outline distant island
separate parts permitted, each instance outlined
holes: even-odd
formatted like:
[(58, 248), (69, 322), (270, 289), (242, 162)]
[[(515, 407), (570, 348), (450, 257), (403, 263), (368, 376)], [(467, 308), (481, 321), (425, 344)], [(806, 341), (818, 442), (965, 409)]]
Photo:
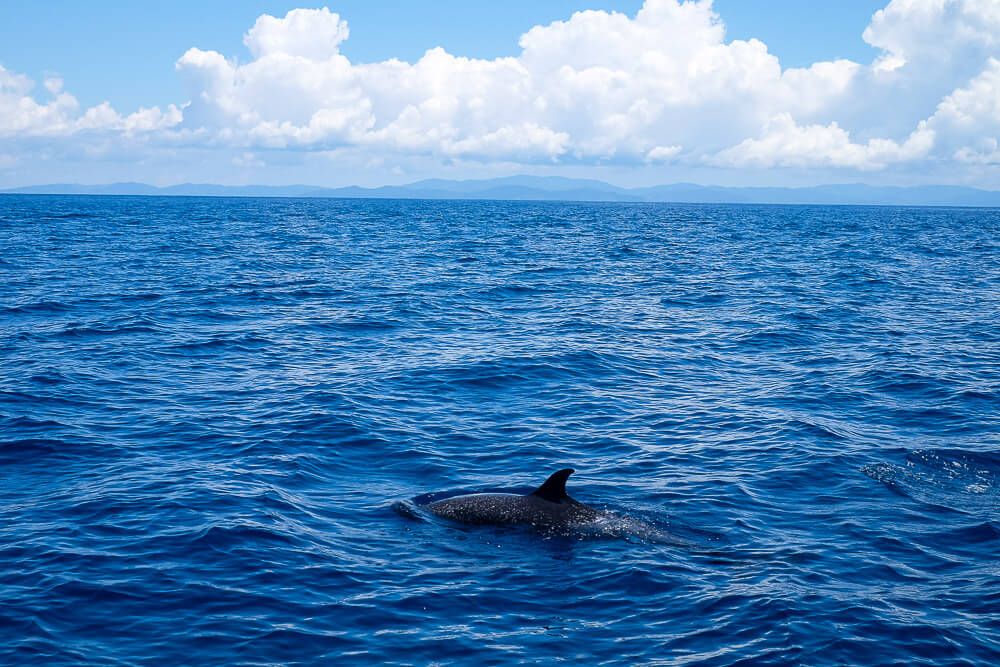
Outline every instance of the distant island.
[(269, 186), (259, 185), (231, 186), (207, 184), (183, 184), (161, 187), (138, 183), (118, 183), (101, 185), (50, 184), (0, 190), (0, 194), (67, 194), (90, 195), (258, 197), (505, 200), (543, 201), (699, 203), (865, 205), (1000, 207), (1000, 192), (960, 186), (927, 186), (897, 187), (856, 184), (826, 185), (800, 188), (707, 186), (686, 183), (634, 188), (619, 187), (597, 180), (531, 176), (513, 176), (481, 180), (422, 180), (410, 184), (369, 188), (354, 186), (335, 188), (304, 185)]

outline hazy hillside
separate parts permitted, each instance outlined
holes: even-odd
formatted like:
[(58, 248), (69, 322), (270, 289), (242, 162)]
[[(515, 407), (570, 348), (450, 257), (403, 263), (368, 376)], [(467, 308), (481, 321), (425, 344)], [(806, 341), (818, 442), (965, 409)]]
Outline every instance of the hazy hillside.
[(594, 180), (557, 177), (514, 176), (504, 178), (477, 180), (454, 180), (432, 179), (399, 186), (326, 188), (306, 185), (271, 186), (231, 186), (207, 184), (183, 184), (161, 187), (138, 183), (119, 183), (104, 185), (55, 184), (31, 186), (2, 191), (9, 194), (63, 194), (276, 197), (396, 198), (561, 201), (799, 204), (829, 204), (1000, 207), (1000, 192), (956, 186), (884, 187), (855, 184), (831, 185), (800, 188), (705, 186), (685, 183), (635, 188), (624, 188)]

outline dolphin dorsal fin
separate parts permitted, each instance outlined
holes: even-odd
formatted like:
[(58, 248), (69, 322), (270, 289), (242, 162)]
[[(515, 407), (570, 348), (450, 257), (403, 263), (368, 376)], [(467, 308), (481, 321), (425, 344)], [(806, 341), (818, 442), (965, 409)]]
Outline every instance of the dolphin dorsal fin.
[(558, 471), (554, 473), (538, 488), (531, 495), (539, 497), (547, 501), (555, 503), (559, 503), (568, 498), (565, 487), (566, 482), (570, 475), (574, 473), (575, 469), (567, 468)]

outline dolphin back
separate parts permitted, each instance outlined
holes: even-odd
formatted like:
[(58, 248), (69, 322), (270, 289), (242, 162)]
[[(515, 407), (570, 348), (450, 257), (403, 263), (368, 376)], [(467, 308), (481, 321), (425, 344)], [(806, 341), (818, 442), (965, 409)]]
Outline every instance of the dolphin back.
[(571, 498), (566, 492), (565, 483), (574, 470), (568, 467), (553, 473), (541, 486), (528, 495), (486, 493), (457, 496), (433, 502), (426, 508), (438, 516), (466, 523), (503, 525), (516, 524), (529, 524), (538, 527), (563, 527), (593, 520), (600, 516), (599, 512)]
[(532, 523), (536, 513), (533, 503), (527, 500), (531, 497), (512, 494), (484, 494), (458, 496), (430, 503), (427, 507), (431, 512), (441, 517), (469, 524), (483, 524), (504, 525), (526, 523)]

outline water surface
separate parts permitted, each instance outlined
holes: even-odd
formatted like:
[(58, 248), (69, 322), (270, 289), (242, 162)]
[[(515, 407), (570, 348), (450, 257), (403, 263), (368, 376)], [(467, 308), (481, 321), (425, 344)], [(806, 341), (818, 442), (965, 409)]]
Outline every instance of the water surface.
[[(1000, 216), (997, 210), (182, 198), (2, 196), (0, 214), (0, 662), (11, 664), (367, 663), (766, 664), (997, 664), (1000, 659)], [(583, 502), (650, 521), (682, 539), (671, 543), (613, 534), (539, 535), (529, 530), (460, 527), (408, 510), (422, 494), (531, 487), (566, 465), (577, 469), (569, 491)]]

